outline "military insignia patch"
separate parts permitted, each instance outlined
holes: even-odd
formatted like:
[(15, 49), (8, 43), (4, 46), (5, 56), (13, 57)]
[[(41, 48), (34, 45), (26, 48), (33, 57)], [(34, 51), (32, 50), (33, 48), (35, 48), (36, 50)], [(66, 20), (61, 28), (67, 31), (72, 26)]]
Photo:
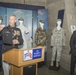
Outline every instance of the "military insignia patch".
[(8, 31), (6, 31), (6, 33), (11, 33)]
[(14, 30), (15, 35), (20, 36), (20, 32), (16, 30)]
[(18, 36), (20, 36), (20, 32), (18, 30), (16, 34)]

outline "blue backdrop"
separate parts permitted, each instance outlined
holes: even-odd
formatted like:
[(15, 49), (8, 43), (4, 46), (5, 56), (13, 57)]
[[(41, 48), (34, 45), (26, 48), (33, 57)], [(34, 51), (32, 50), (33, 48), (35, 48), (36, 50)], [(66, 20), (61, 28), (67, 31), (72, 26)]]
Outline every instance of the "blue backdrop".
[[(15, 8), (12, 8), (0, 7), (1, 13), (0, 11), (0, 15), (3, 19), (2, 25), (3, 24), (5, 24), (7, 27), (9, 24), (9, 17), (12, 15), (16, 15), (17, 20), (16, 25), (19, 25), (18, 19), (22, 17), (24, 20), (24, 25), (28, 28), (29, 32), (30, 33), (26, 35), (26, 39), (27, 39), (29, 45), (27, 45), (31, 47), (31, 40), (35, 41), (35, 34), (36, 30), (39, 26), (39, 21), (42, 20), (43, 20), (45, 24), (44, 27), (48, 32), (48, 17), (47, 13), (48, 15), (47, 9), (31, 10), (27, 10)], [(33, 47), (35, 44), (34, 42), (34, 44)]]

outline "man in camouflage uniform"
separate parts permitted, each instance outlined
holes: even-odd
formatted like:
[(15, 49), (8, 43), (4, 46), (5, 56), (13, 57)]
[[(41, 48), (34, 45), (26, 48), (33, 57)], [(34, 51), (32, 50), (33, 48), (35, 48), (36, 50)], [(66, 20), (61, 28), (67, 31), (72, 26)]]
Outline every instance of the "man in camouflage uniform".
[[(60, 61), (61, 54), (62, 48), (62, 46), (65, 46), (65, 38), (64, 29), (62, 28), (61, 27), (59, 31), (56, 27), (52, 32), (51, 39), (52, 54), (51, 65), (52, 67), (53, 65), (54, 60), (55, 62), (55, 55), (56, 57), (56, 67), (60, 66), (58, 64)], [(57, 57), (56, 55), (57, 52)], [(60, 24), (61, 26), (61, 23)]]
[[(45, 46), (46, 44), (46, 29), (42, 26), (44, 26), (44, 21), (42, 20), (40, 20), (39, 25), (40, 23), (40, 28), (37, 28), (35, 35), (35, 42), (36, 46)], [(44, 62), (43, 62), (38, 63), (44, 65)], [(44, 60), (45, 62), (45, 57)]]

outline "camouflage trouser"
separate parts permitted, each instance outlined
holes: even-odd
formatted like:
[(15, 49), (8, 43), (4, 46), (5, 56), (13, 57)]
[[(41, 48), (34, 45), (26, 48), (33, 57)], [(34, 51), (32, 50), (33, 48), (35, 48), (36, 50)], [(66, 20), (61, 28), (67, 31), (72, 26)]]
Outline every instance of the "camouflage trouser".
[(61, 54), (62, 48), (61, 46), (54, 46), (52, 49), (52, 59), (50, 60), (55, 61), (55, 57), (56, 57), (56, 61), (60, 61)]

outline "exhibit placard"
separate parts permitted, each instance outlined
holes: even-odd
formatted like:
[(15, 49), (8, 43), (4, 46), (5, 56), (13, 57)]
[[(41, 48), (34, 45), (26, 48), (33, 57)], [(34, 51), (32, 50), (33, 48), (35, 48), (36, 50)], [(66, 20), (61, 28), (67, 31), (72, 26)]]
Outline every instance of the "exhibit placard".
[(24, 50), (23, 55), (23, 61), (32, 60), (40, 58), (42, 58), (42, 49), (40, 48), (35, 48), (37, 49), (28, 50)]

